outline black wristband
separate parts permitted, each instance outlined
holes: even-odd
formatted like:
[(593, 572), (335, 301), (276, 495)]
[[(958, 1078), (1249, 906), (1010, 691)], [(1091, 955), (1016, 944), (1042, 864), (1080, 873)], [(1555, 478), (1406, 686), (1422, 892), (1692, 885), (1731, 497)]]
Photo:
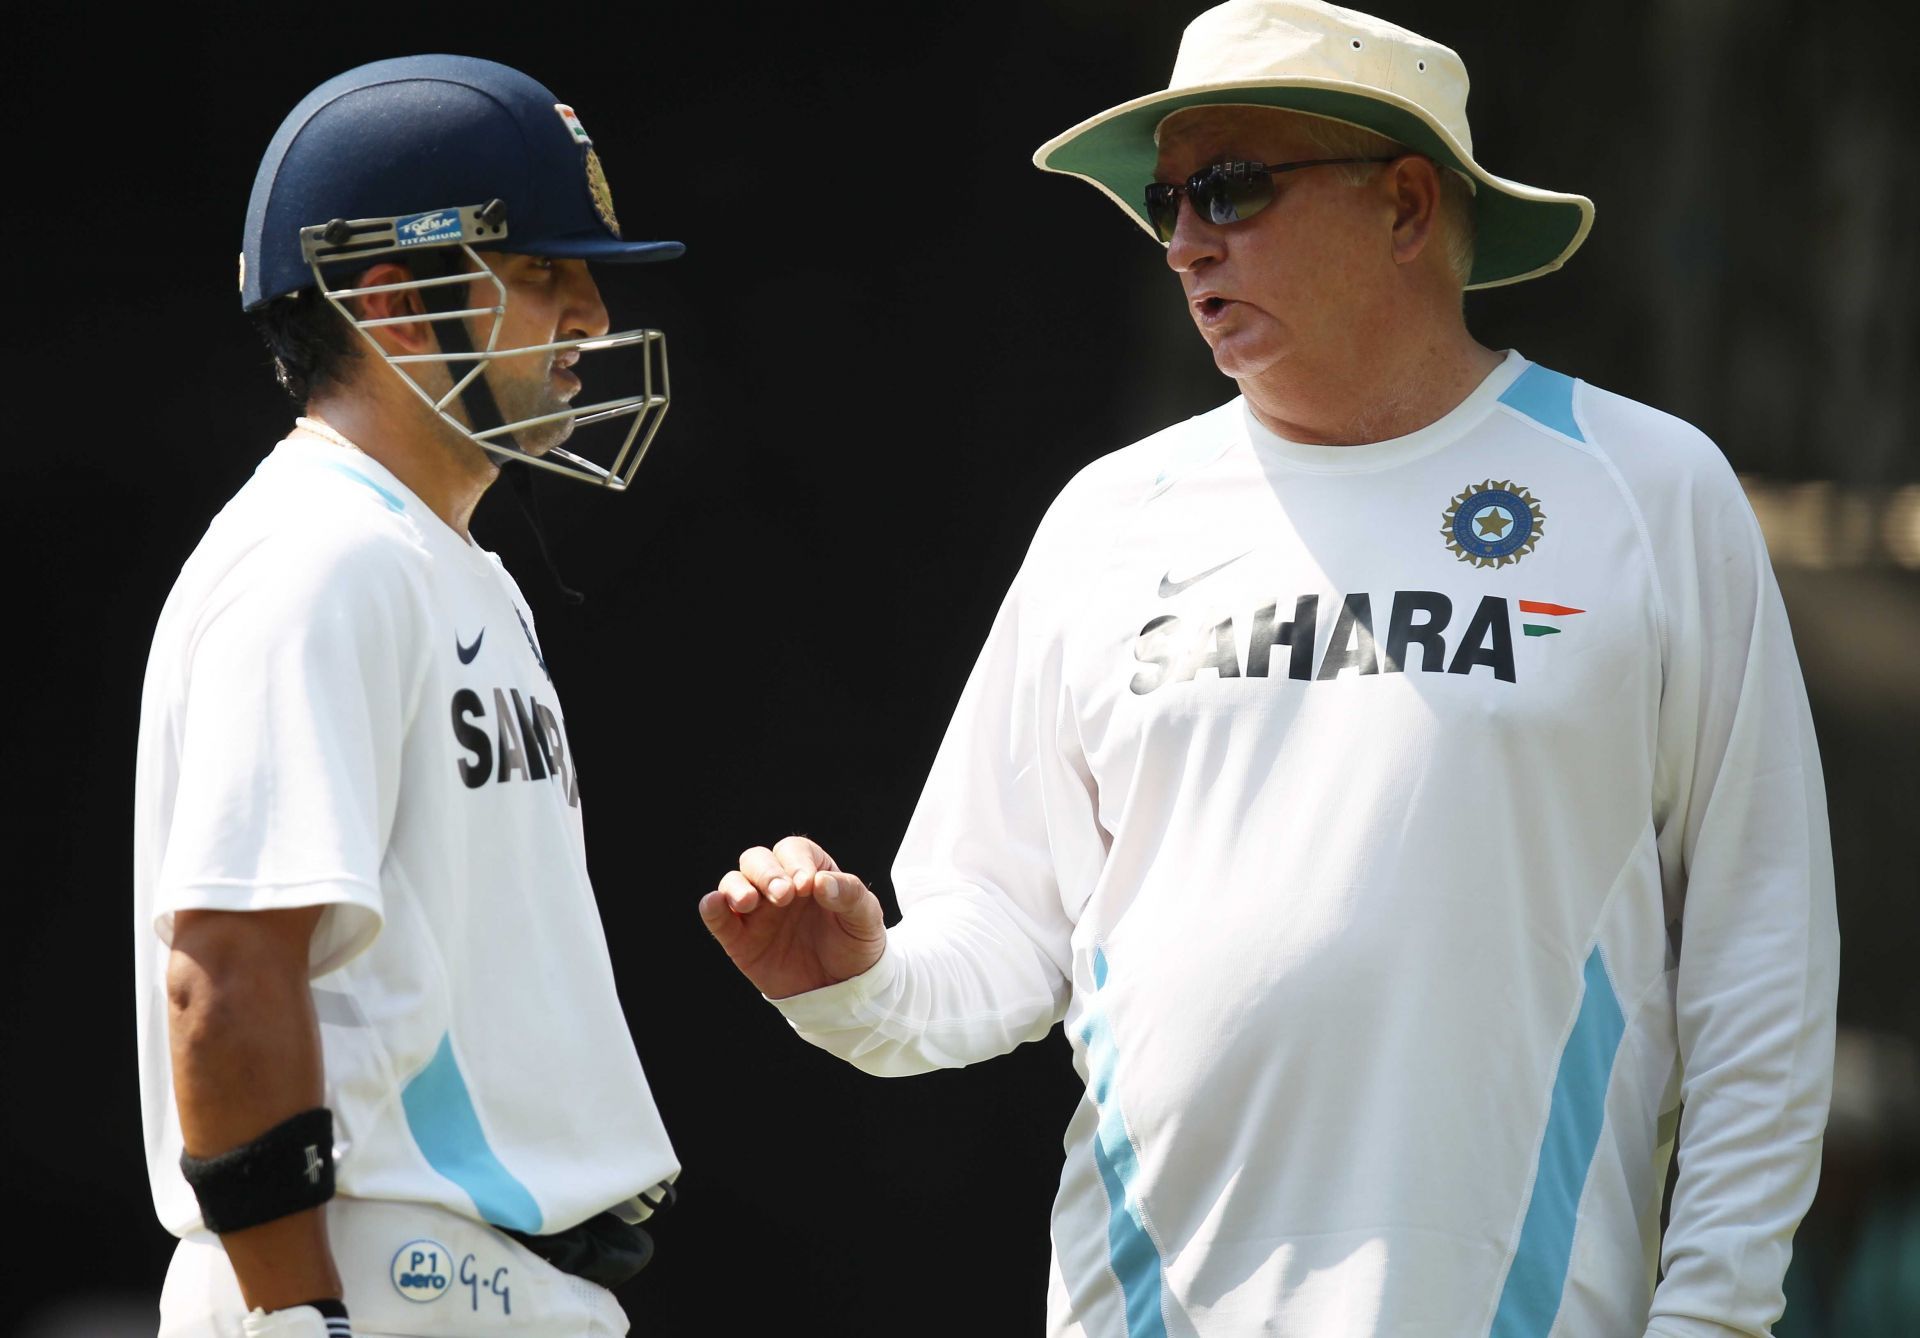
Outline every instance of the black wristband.
[(318, 1299), (301, 1303), (301, 1305), (312, 1308), (319, 1312), (323, 1319), (335, 1319), (344, 1320), (348, 1318), (348, 1311), (340, 1299)]
[(335, 1195), (332, 1112), (321, 1106), (294, 1116), (247, 1143), (204, 1160), (183, 1153), (180, 1162), (182, 1173), (196, 1195), (206, 1227), (217, 1235), (240, 1230), (321, 1205)]

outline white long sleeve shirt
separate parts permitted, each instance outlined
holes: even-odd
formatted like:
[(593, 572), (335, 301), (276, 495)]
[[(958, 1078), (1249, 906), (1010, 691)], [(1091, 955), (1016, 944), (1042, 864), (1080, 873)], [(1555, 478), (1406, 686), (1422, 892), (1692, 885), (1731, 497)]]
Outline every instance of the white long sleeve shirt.
[[(1063, 1023), (1088, 1090), (1069, 1126), (1055, 1217), (1049, 1332), (1112, 1338), (1255, 1333), (1515, 1338), (1764, 1334), (1779, 1311), (1791, 1236), (1813, 1193), (1828, 1099), (1838, 949), (1829, 842), (1815, 741), (1784, 612), (1752, 514), (1719, 451), (1684, 422), (1510, 356), (1451, 414), (1407, 438), (1339, 449), (1289, 443), (1262, 429), (1239, 399), (1094, 463), (1069, 485), (1045, 518), (966, 687), (893, 871), (904, 918), (871, 972), (780, 1004), (802, 1036), (876, 1074), (904, 1074), (984, 1060)], [(1660, 1241), (1660, 1196), (1682, 1106), (1672, 1224)]]

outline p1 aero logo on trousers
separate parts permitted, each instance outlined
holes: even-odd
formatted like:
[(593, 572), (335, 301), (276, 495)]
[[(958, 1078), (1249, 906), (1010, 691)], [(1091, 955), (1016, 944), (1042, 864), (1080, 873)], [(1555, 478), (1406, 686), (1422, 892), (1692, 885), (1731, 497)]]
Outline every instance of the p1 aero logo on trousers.
[[(1241, 637), (1233, 616), (1209, 623), (1190, 623), (1170, 614), (1154, 618), (1143, 627), (1133, 643), (1133, 657), (1139, 666), (1129, 685), (1135, 695), (1147, 695), (1168, 684), (1193, 681), (1202, 670), (1214, 669), (1219, 679), (1283, 677), (1303, 681), (1328, 681), (1351, 669), (1357, 676), (1418, 671), (1466, 675), (1485, 667), (1499, 682), (1516, 682), (1515, 637), (1508, 599), (1484, 595), (1458, 632), (1453, 632), (1454, 603), (1444, 592), (1418, 590), (1393, 592), (1384, 641), (1376, 637), (1373, 603), (1368, 593), (1343, 595), (1316, 666), (1321, 599), (1317, 594), (1297, 597), (1289, 620), (1281, 621), (1278, 603), (1265, 605), (1249, 617), (1244, 662), (1238, 649)], [(1522, 615), (1546, 615), (1559, 621), (1585, 611), (1545, 601), (1520, 600)], [(1561, 626), (1530, 622), (1522, 628), (1528, 638), (1557, 633)], [(1275, 647), (1288, 650), (1284, 670), (1273, 665)]]
[(424, 1238), (406, 1242), (396, 1253), (389, 1268), (394, 1288), (408, 1301), (424, 1304), (437, 1300), (450, 1289), (453, 1278), (453, 1267), (448, 1248), (436, 1240)]

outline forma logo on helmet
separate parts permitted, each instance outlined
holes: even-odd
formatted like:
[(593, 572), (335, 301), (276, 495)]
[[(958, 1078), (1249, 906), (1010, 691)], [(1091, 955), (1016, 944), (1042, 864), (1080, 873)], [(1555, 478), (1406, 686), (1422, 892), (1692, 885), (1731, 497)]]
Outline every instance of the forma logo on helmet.
[[(444, 423), (501, 461), (519, 461), (620, 492), (629, 485), (669, 406), (665, 335), (651, 328), (508, 344), (508, 288), (482, 251), (562, 260), (635, 263), (677, 258), (685, 250), (679, 242), (624, 240), (604, 170), (576, 110), (528, 75), (492, 61), (449, 55), (422, 55), (373, 62), (332, 78), (309, 94), (283, 122), (262, 160), (250, 200), (240, 264), (241, 303), (262, 325), (283, 384), (300, 400), (324, 384), (351, 349), (350, 328), (409, 385)], [(578, 389), (570, 368), (582, 353), (637, 347), (640, 384), (627, 393), (577, 407), (562, 396), (505, 393), (488, 370), (507, 359), (532, 361)], [(559, 446), (577, 425), (624, 417), (633, 421), (606, 466)], [(432, 325), (435, 345), (413, 353), (385, 347), (372, 330), (405, 323)], [(413, 298), (417, 310), (373, 318), (356, 299), (376, 294)], [(376, 266), (406, 270), (393, 281), (367, 284), (364, 277)]]

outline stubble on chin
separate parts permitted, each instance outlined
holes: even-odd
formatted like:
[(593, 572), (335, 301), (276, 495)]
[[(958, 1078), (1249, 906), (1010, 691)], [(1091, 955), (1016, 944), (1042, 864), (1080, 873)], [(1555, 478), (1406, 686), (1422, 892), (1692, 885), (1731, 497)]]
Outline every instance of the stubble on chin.
[[(564, 411), (570, 408), (571, 398), (563, 399), (550, 391), (554, 361), (549, 357), (537, 382), (524, 383), (499, 402), (503, 421), (510, 423)], [(566, 442), (572, 436), (576, 423), (571, 416), (517, 431), (511, 435), (513, 444), (527, 455), (542, 456)]]
[(515, 445), (525, 454), (533, 456), (543, 456), (563, 444), (571, 437), (574, 425), (570, 418), (541, 425), (512, 434)]

